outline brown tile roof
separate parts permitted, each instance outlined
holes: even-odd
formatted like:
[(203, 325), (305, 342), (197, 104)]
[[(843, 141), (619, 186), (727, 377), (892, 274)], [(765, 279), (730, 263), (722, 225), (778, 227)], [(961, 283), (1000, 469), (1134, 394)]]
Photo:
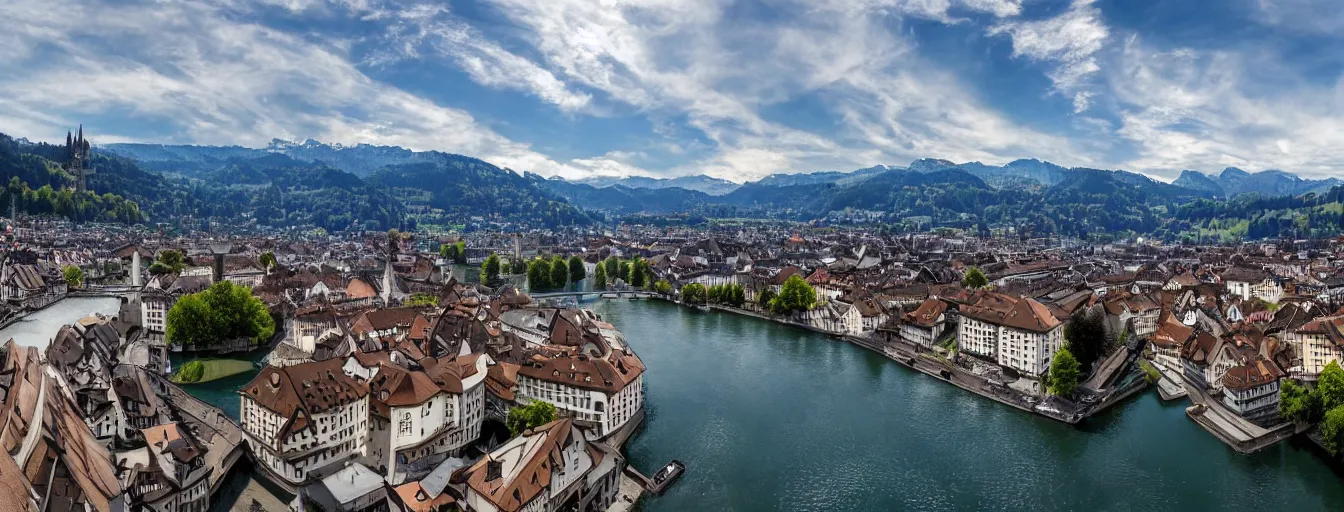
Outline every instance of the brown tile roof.
[[(261, 406), (286, 418), (294, 419), (293, 429), (297, 430), (303, 422), (295, 414), (303, 411), (304, 418), (360, 400), (369, 393), (368, 386), (346, 375), (342, 369), (346, 358), (334, 358), (324, 361), (304, 363), (285, 367), (266, 366), (240, 392)], [(281, 437), (288, 433), (287, 429), (282, 429)]]
[(1272, 362), (1257, 356), (1244, 364), (1229, 369), (1222, 378), (1222, 383), (1226, 388), (1240, 391), (1271, 383), (1283, 377), (1284, 373)]
[(1030, 298), (1022, 298), (996, 293), (985, 293), (971, 305), (963, 306), (960, 311), (963, 316), (990, 323), (1035, 332), (1047, 332), (1062, 324), (1046, 306)]
[(1169, 316), (1158, 328), (1151, 336), (1152, 343), (1161, 347), (1174, 348), (1178, 348), (1184, 345), (1194, 331), (1193, 327), (1186, 326)]
[(947, 308), (947, 304), (940, 299), (929, 298), (922, 303), (916, 309), (902, 316), (904, 322), (926, 328), (931, 328), (940, 322), (940, 318), (945, 312)]
[(466, 470), (465, 477), (468, 486), (502, 511), (515, 512), (530, 502), (550, 486), (553, 468), (558, 464), (563, 465), (563, 448), (576, 441), (573, 437), (572, 418), (563, 418), (523, 433), (523, 437), (543, 436), (540, 446), (531, 451), (529, 458), (522, 462), (519, 470), (510, 475), (503, 475), (492, 479), (488, 468), (491, 463), (498, 464), (489, 455)]

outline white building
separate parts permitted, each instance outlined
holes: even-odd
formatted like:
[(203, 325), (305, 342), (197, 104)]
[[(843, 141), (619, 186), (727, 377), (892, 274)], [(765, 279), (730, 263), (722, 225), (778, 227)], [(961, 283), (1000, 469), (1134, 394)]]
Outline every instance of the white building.
[(602, 443), (589, 443), (572, 419), (564, 418), (530, 430), (498, 447), (464, 472), (466, 509), (473, 512), (547, 512), (565, 510), (606, 510), (617, 500), (620, 478), (625, 462), (618, 452)]
[(256, 459), (279, 483), (293, 487), (319, 479), (343, 467), (348, 462), (365, 455), (370, 407), (367, 385), (348, 376), (341, 369), (345, 359), (338, 358), (283, 367), (266, 366), (241, 391), (240, 424)]
[(365, 462), (385, 475), (393, 485), (423, 477), (447, 457), (458, 455), (463, 447), (479, 438), (486, 407), (484, 383), (491, 360), (488, 355), (474, 354), (468, 356), (440, 361), (433, 367), (420, 370), (408, 370), (392, 365), (382, 364), (369, 380), (373, 413)]
[(1261, 357), (1257, 357), (1241, 365), (1231, 368), (1222, 377), (1223, 396), (1222, 401), (1229, 409), (1248, 420), (1263, 426), (1278, 423), (1279, 381), (1283, 375), (1281, 370), (1271, 362)]
[(1063, 345), (1063, 323), (1045, 306), (1031, 298), (1019, 298), (1001, 294), (985, 294), (975, 304), (961, 307), (961, 321), (959, 325), (959, 349), (968, 353), (992, 359), (1002, 366), (1011, 368), (1030, 378), (1038, 378), (1047, 371), (1054, 355)]
[(935, 298), (930, 298), (921, 303), (919, 307), (909, 313), (902, 315), (899, 330), (900, 335), (903, 339), (921, 346), (927, 349), (931, 349), (935, 341), (943, 334), (946, 324), (947, 317), (946, 313), (947, 305), (942, 300)]
[(1335, 361), (1344, 361), (1344, 316), (1316, 318), (1305, 324), (1299, 329), (1285, 333), (1284, 338), (1301, 358), (1301, 366), (1294, 376), (1303, 380), (1315, 381), (1327, 365)]

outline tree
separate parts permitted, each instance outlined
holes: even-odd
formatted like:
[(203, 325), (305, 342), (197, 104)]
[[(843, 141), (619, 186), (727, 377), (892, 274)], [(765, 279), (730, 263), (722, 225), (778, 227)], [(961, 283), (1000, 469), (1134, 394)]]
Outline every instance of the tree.
[(539, 427), (555, 420), (556, 408), (550, 403), (539, 400), (533, 400), (525, 405), (513, 408), (509, 412), (506, 419), (506, 425), (513, 436), (517, 436), (529, 429)]
[(963, 286), (967, 288), (974, 289), (983, 288), (989, 284), (987, 279), (983, 272), (977, 267), (971, 266), (964, 276), (962, 282)]
[(631, 265), (629, 261), (620, 261), (618, 267), (618, 275), (622, 281), (628, 284), (631, 282)]
[(1291, 379), (1284, 378), (1281, 384), (1279, 404), (1279, 411), (1280, 417), (1286, 420), (1304, 423), (1315, 423), (1319, 421), (1323, 411), (1320, 401), (1320, 394), (1307, 389)]
[(563, 257), (559, 255), (555, 255), (551, 261), (550, 276), (550, 283), (552, 287), (557, 289), (565, 287), (567, 283), (569, 274), (567, 264)]
[(273, 252), (269, 251), (265, 251), (259, 256), (258, 263), (268, 272), (273, 268), (279, 264)]
[(480, 276), (481, 282), (487, 286), (494, 286), (499, 282), (501, 262), (497, 254), (491, 253), (482, 264), (480, 271)]
[(172, 381), (178, 383), (194, 383), (198, 382), (203, 378), (205, 370), (205, 364), (200, 360), (193, 360), (185, 363), (173, 377)]
[(149, 266), (147, 270), (151, 274), (156, 275), (160, 275), (167, 274), (171, 272), (171, 268), (167, 265), (161, 262), (156, 261)]
[(606, 265), (599, 263), (595, 269), (594, 280), (593, 285), (595, 290), (605, 290), (607, 287), (607, 280)]
[(78, 288), (82, 286), (85, 278), (83, 271), (78, 266), (68, 265), (62, 269), (64, 279), (70, 288)]
[(647, 263), (641, 257), (637, 257), (630, 263), (630, 277), (629, 282), (632, 287), (637, 288), (643, 288), (648, 284), (647, 275)]
[(775, 293), (773, 289), (767, 287), (758, 293), (757, 303), (763, 310), (768, 310), (777, 294)]
[(1064, 335), (1067, 347), (1080, 365), (1080, 371), (1084, 374), (1090, 373), (1095, 363), (1105, 357), (1110, 351), (1114, 343), (1106, 331), (1104, 323), (1104, 315), (1100, 309), (1091, 309), (1070, 318), (1065, 326)]
[(463, 264), (467, 263), (467, 258), (465, 245), (465, 241), (459, 241), (453, 246), (455, 247), (453, 261), (459, 264)]
[(718, 303), (722, 302), (723, 289), (723, 285), (713, 285), (707, 288), (707, 300), (711, 302)]
[(550, 282), (551, 270), (549, 260), (538, 257), (529, 263), (527, 271), (527, 279), (529, 287), (533, 292), (550, 290), (551, 286)]
[(183, 255), (180, 251), (174, 250), (164, 250), (159, 253), (157, 262), (164, 264), (171, 272), (179, 272), (185, 268), (185, 260)]
[(587, 277), (586, 273), (586, 269), (582, 260), (576, 255), (570, 257), (568, 261), (569, 278), (570, 282), (577, 283), (583, 280)]
[(661, 294), (666, 295), (671, 292), (671, 285), (668, 281), (664, 280), (660, 280), (653, 284), (653, 289), (657, 292)]
[(1344, 405), (1344, 371), (1337, 361), (1332, 361), (1321, 372), (1317, 385), (1317, 391), (1320, 395), (1320, 403), (1323, 411), (1329, 411)]
[(454, 244), (441, 244), (439, 252), (441, 257), (449, 261), (454, 261), (456, 258), (456, 252), (457, 246)]
[(1338, 406), (1328, 410), (1325, 415), (1320, 427), (1321, 433), (1322, 443), (1329, 452), (1337, 456), (1341, 455), (1341, 451), (1344, 450), (1344, 406)]
[(812, 309), (816, 303), (816, 293), (813, 287), (806, 282), (803, 278), (794, 274), (785, 281), (778, 296), (774, 297), (770, 303), (771, 310), (777, 314), (785, 315)]
[(274, 334), (275, 324), (264, 303), (252, 295), (250, 288), (222, 281), (201, 292), (184, 296), (177, 300), (166, 316), (166, 333), (169, 344), (191, 347), (206, 347), (218, 342), (246, 338), (257, 344), (265, 342)]
[(1069, 397), (1075, 392), (1080, 376), (1079, 362), (1067, 348), (1062, 348), (1054, 355), (1049, 372), (1049, 387), (1051, 393), (1058, 396)]
[(699, 283), (689, 283), (681, 287), (681, 298), (683, 303), (690, 304), (700, 304), (706, 302), (707, 298), (707, 292), (705, 287)]
[(603, 261), (603, 263), (606, 267), (606, 272), (609, 280), (613, 280), (619, 277), (619, 260), (614, 256), (610, 256)]
[(414, 293), (403, 304), (407, 306), (438, 306), (438, 298), (436, 295), (425, 293)]

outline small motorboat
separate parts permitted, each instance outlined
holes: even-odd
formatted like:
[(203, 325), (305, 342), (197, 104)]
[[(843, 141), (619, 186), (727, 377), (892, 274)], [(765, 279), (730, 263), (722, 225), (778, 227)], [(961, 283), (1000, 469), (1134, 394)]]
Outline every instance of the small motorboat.
[(685, 465), (680, 461), (675, 459), (655, 473), (650, 480), (650, 486), (649, 491), (661, 496), (677, 479), (681, 477), (685, 470)]

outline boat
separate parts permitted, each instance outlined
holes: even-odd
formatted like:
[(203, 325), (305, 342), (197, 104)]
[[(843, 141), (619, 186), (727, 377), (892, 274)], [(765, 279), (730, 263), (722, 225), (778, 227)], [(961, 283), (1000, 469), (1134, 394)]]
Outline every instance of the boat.
[(661, 496), (677, 479), (681, 477), (685, 470), (685, 465), (681, 461), (674, 459), (651, 477), (648, 491)]

